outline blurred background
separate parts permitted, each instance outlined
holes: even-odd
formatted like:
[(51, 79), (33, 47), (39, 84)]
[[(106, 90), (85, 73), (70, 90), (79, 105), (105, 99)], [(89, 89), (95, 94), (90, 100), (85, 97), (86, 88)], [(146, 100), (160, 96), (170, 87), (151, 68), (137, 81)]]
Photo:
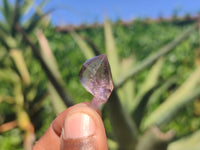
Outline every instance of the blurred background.
[(129, 150), (200, 150), (200, 54), (200, 2), (196, 0), (190, 1), (186, 0), (166, 1), (153, 0), (149, 1), (126, 0), (94, 1), (89, 0), (81, 1), (75, 0), (71, 1), (57, 0), (0, 0), (0, 150), (31, 150), (32, 146), (42, 135), (56, 116), (65, 109), (77, 103), (91, 100), (92, 96), (84, 89), (80, 83), (78, 75), (82, 65), (86, 60), (100, 54), (106, 54), (110, 63), (115, 88), (108, 102), (100, 108), (102, 112), (102, 116), (107, 133), (109, 149), (114, 150), (120, 149)]

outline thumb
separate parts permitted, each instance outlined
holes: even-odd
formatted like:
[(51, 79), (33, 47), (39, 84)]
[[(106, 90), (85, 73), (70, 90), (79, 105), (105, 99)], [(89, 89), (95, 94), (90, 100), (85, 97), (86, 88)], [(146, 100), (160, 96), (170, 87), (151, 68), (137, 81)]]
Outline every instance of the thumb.
[(73, 106), (68, 112), (65, 118), (63, 126), (62, 131), (60, 142), (61, 142), (60, 149), (63, 150), (78, 150), (82, 149), (95, 150), (107, 150), (107, 143), (105, 131), (104, 126), (102, 120), (100, 116), (95, 110), (91, 108), (87, 105), (76, 106)]

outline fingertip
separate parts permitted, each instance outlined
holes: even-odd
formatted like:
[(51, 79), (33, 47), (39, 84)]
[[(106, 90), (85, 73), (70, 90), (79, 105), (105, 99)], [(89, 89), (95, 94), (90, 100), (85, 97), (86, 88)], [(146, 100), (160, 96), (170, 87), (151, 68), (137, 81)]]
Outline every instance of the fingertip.
[[(84, 103), (80, 103), (70, 107), (57, 116), (55, 120), (53, 121), (48, 129), (44, 134), (36, 143), (34, 146), (33, 150), (40, 150), (44, 149), (53, 150), (76, 149), (80, 149), (80, 147), (87, 149), (94, 149), (107, 150), (107, 143), (105, 131), (103, 123), (101, 118), (101, 114), (100, 110), (95, 110), (91, 108), (90, 109), (89, 103), (85, 102)], [(64, 130), (62, 135), (62, 129), (66, 129), (65, 126), (69, 126), (66, 128), (70, 128), (73, 130), (65, 130), (66, 131), (65, 136), (63, 136), (64, 132)], [(70, 117), (72, 121), (71, 125), (64, 122), (69, 121)], [(78, 128), (80, 132), (77, 132), (76, 128)], [(87, 124), (83, 123), (87, 121)], [(71, 148), (66, 148), (66, 147), (70, 147)], [(80, 126), (77, 125), (82, 125)]]
[(56, 134), (60, 137), (64, 122), (64, 121), (66, 117), (66, 116), (70, 110), (75, 108), (76, 109), (81, 109), (81, 107), (89, 106), (88, 105), (85, 101), (84, 103), (80, 103), (70, 107), (58, 115), (54, 121), (52, 123), (52, 127)]
[(68, 112), (65, 119), (63, 127), (63, 131), (61, 137), (61, 150), (68, 149), (97, 149), (106, 150), (107, 148), (107, 144), (105, 131), (103, 123), (99, 113), (100, 111), (98, 112), (91, 108), (90, 108), (88, 104), (80, 106), (75, 106), (71, 109)]

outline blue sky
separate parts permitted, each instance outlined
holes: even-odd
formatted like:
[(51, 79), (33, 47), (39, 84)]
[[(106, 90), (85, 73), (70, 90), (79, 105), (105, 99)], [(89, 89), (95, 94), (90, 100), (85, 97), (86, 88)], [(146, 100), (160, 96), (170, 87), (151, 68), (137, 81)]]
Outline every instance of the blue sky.
[(96, 21), (101, 23), (103, 20), (105, 15), (109, 17), (110, 19), (115, 20), (120, 18), (126, 21), (130, 20), (134, 18), (141, 17), (145, 18), (146, 17), (155, 18), (160, 15), (164, 17), (170, 17), (177, 9), (178, 15), (183, 15), (188, 13), (193, 15), (197, 15), (200, 10), (200, 0), (70, 0), (51, 0), (48, 4), (44, 9), (45, 10), (52, 8), (57, 8), (51, 15), (51, 20), (54, 24), (58, 24), (62, 25), (71, 24), (92, 23)]
[[(57, 9), (51, 13), (51, 22), (55, 25), (59, 25), (74, 24), (78, 25), (84, 23), (103, 22), (104, 18), (107, 16), (114, 21), (119, 18), (123, 20), (128, 21), (139, 17), (146, 18), (144, 17), (156, 18), (159, 16), (165, 17), (169, 17), (177, 10), (179, 16), (183, 16), (185, 14), (197, 15), (200, 10), (200, 0), (50, 0), (44, 8), (44, 11), (54, 8)], [(36, 0), (37, 4), (43, 0)], [(10, 0), (8, 1), (12, 2), (15, 0)]]

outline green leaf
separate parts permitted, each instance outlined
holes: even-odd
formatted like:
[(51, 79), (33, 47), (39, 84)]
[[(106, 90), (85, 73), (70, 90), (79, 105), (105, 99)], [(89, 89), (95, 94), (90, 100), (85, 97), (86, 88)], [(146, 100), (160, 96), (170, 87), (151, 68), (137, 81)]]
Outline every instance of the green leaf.
[(10, 22), (10, 18), (12, 14), (11, 13), (11, 8), (8, 2), (8, 0), (3, 0), (3, 6), (1, 11), (5, 19), (9, 24)]
[(150, 95), (152, 95), (153, 91), (158, 87), (156, 86), (155, 86), (152, 88), (144, 94), (141, 98), (140, 102), (133, 112), (132, 111), (132, 116), (135, 122), (138, 127), (140, 126), (141, 122), (143, 119), (145, 114), (147, 102), (148, 102)]
[(24, 27), (25, 27), (25, 31), (28, 33), (32, 32), (35, 28), (39, 26), (39, 23), (47, 17), (49, 13), (50, 13), (55, 9), (48, 10), (48, 11), (44, 13), (42, 12), (40, 7), (36, 9), (36, 11), (25, 24)]
[(16, 49), (11, 49), (10, 51), (10, 55), (12, 58), (14, 62), (16, 67), (19, 72), (23, 82), (24, 82), (27, 87), (30, 83), (30, 76), (27, 68), (26, 65), (25, 61), (21, 52), (22, 51), (20, 51)]
[(2, 32), (4, 34), (9, 34), (9, 30), (8, 32), (9, 29), (7, 25), (3, 22), (1, 20), (0, 25), (0, 31), (2, 36)]
[(197, 131), (193, 133), (194, 134), (188, 136), (184, 138), (182, 138), (174, 142), (170, 143), (167, 149), (168, 150), (199, 150), (200, 148), (200, 141), (199, 143), (200, 135), (200, 130)]
[[(59, 71), (57, 63), (55, 58), (53, 54), (46, 38), (41, 30), (40, 29), (37, 33), (37, 36), (40, 44), (41, 50), (40, 54), (39, 54), (51, 73), (52, 73), (52, 75), (56, 81), (57, 85), (58, 83), (60, 87), (59, 91), (56, 89), (58, 93), (62, 91), (62, 93), (65, 97), (67, 102), (70, 103), (71, 103), (71, 98), (68, 94), (66, 90), (64, 88), (64, 82)], [(55, 95), (55, 91), (53, 91), (52, 87), (49, 87), (54, 96)], [(61, 99), (57, 99), (57, 101), (61, 101)], [(63, 103), (61, 102), (56, 102), (59, 103)], [(63, 100), (66, 100), (63, 98), (62, 96)], [(55, 100), (55, 99), (56, 98), (52, 99)]]
[(188, 28), (181, 34), (175, 38), (175, 39), (164, 46), (155, 53), (150, 55), (137, 66), (130, 69), (128, 73), (124, 76), (118, 79), (115, 83), (115, 87), (119, 87), (123, 85), (129, 78), (133, 77), (144, 69), (152, 64), (161, 57), (165, 55), (171, 51), (175, 49), (175, 47), (183, 41), (192, 34), (195, 29), (196, 31), (197, 25), (197, 24), (194, 25)]
[(15, 27), (17, 24), (18, 22), (19, 24), (20, 16), (20, 5), (19, 7), (20, 3), (19, 5), (20, 1), (21, 0), (16, 0), (15, 2), (15, 6), (13, 12), (12, 20), (11, 29), (11, 34), (13, 37), (16, 33)]
[(48, 87), (51, 98), (52, 105), (57, 116), (59, 114), (67, 108), (62, 100), (53, 86), (49, 81), (48, 86)]
[(0, 81), (5, 81), (9, 83), (14, 83), (18, 84), (20, 80), (19, 76), (12, 70), (7, 68), (8, 69), (0, 69)]
[(119, 149), (118, 144), (115, 140), (114, 142), (113, 140), (108, 138), (107, 140), (108, 146), (110, 150), (115, 150)]
[(93, 58), (95, 55), (93, 51), (88, 45), (79, 35), (74, 32), (71, 32), (71, 35), (74, 40), (75, 40), (79, 47), (82, 51), (86, 58), (87, 59)]
[(42, 31), (43, 30), (38, 30), (37, 32), (37, 36), (41, 49), (40, 53), (42, 57), (45, 62), (56, 78), (60, 83), (64, 83), (64, 81), (62, 79), (60, 72), (58, 68), (58, 65), (53, 53), (52, 52), (52, 51), (49, 45), (48, 41), (44, 35)]
[[(135, 95), (135, 83), (134, 78), (130, 78), (122, 87), (117, 90), (118, 94), (119, 94), (120, 100), (122, 104), (124, 107), (125, 108), (126, 108), (129, 113), (131, 113), (133, 106), (133, 102)], [(135, 60), (133, 56), (128, 57), (130, 58), (123, 59), (120, 65), (121, 71), (121, 75), (122, 75), (126, 74), (129, 69), (133, 66)]]
[(88, 38), (84, 37), (83, 38), (86, 42), (91, 48), (93, 51), (95, 55), (100, 55), (100, 51), (98, 47), (92, 42), (93, 41)]
[(177, 79), (176, 77), (172, 77), (165, 82), (153, 93), (149, 99), (147, 106), (148, 107), (149, 107), (155, 103), (157, 102), (155, 101), (158, 101), (160, 96), (166, 91), (167, 91), (168, 88), (173, 84), (174, 84)]
[(20, 12), (21, 10), (21, 14), (25, 15), (28, 14), (28, 13), (33, 6), (35, 5), (34, 2), (34, 1), (27, 0), (29, 1), (25, 0), (23, 4), (23, 7), (22, 5)]
[(117, 80), (120, 74), (120, 70), (119, 65), (120, 65), (118, 56), (117, 49), (116, 47), (114, 38), (111, 25), (108, 19), (107, 18), (104, 22), (104, 32), (106, 48), (106, 52), (111, 68), (112, 76), (114, 81), (118, 81)]
[(194, 94), (194, 89), (200, 80), (200, 68), (199, 68), (197, 69), (196, 69), (180, 87), (172, 94), (151, 114), (147, 118), (143, 123), (141, 127), (143, 128), (141, 129), (146, 129), (151, 126), (155, 124), (159, 126), (167, 122), (171, 119), (174, 114), (189, 102), (193, 100), (193, 96), (198, 96), (198, 93), (200, 90), (198, 87)]
[(161, 69), (162, 66), (164, 61), (164, 58), (161, 57), (152, 67), (148, 74), (148, 75), (145, 80), (141, 86), (140, 90), (136, 96), (136, 97), (133, 102), (133, 106), (132, 110), (134, 111), (137, 107), (141, 101), (143, 96), (149, 91), (157, 84)]

